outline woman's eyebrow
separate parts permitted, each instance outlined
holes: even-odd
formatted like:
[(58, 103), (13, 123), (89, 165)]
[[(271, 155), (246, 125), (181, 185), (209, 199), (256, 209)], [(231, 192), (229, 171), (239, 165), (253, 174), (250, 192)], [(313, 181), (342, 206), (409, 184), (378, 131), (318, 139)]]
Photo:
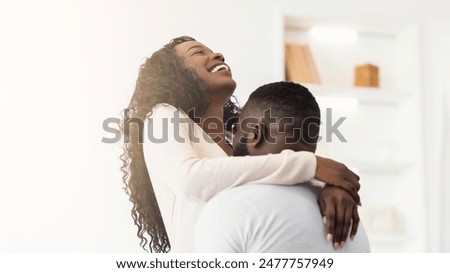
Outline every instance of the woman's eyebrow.
[(191, 47), (187, 50), (187, 53), (190, 53), (188, 52), (196, 48), (203, 48), (203, 46), (201, 45), (195, 45)]
[(205, 50), (209, 52), (212, 52), (212, 50), (203, 45), (199, 44), (195, 45), (189, 48), (186, 53), (188, 53), (192, 50), (198, 48), (204, 49)]

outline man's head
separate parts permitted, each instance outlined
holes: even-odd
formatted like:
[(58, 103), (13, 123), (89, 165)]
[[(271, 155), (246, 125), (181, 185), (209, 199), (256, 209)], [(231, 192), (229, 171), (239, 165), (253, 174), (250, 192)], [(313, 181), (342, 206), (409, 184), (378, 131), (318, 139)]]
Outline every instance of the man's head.
[(315, 152), (319, 135), (320, 117), (320, 109), (313, 95), (302, 85), (290, 82), (277, 82), (262, 86), (255, 90), (250, 96), (242, 111), (233, 142), (235, 156), (252, 155), (262, 155), (270, 153), (279, 153), (285, 149), (290, 149), (296, 151), (306, 151)]

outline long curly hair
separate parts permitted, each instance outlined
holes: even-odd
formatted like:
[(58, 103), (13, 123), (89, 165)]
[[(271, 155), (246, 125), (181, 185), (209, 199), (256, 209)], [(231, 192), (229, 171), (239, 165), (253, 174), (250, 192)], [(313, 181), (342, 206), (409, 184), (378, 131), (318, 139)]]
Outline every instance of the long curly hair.
[[(205, 84), (196, 75), (195, 70), (187, 68), (184, 64), (184, 59), (176, 53), (175, 46), (187, 41), (196, 41), (192, 37), (182, 36), (172, 40), (162, 48), (154, 53), (140, 67), (135, 89), (128, 106), (125, 110), (121, 126), (124, 137), (123, 154), (119, 157), (122, 162), (121, 170), (124, 189), (133, 205), (131, 215), (137, 228), (137, 235), (140, 240), (140, 245), (144, 250), (152, 252), (169, 252), (171, 247), (149, 175), (148, 167), (144, 160), (143, 147), (143, 128), (135, 125), (143, 124), (147, 116), (151, 115), (153, 107), (160, 103), (167, 103), (186, 112), (194, 121), (204, 113), (209, 104), (209, 94)], [(229, 100), (224, 106), (225, 119), (225, 126), (231, 129), (231, 123), (236, 121), (236, 117), (241, 109)]]

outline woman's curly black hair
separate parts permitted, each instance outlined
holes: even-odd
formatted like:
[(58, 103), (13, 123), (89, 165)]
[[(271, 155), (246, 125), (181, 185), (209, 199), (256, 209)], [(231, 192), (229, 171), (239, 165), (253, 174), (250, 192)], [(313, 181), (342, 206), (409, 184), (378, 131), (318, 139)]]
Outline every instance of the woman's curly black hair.
[[(124, 115), (121, 126), (125, 141), (124, 142), (123, 153), (120, 157), (122, 164), (121, 170), (123, 174), (124, 189), (133, 205), (131, 213), (133, 219), (138, 228), (137, 235), (140, 239), (140, 247), (151, 252), (169, 252), (171, 247), (152, 185), (144, 158), (142, 141), (143, 137), (142, 129), (134, 123), (138, 119), (144, 121), (147, 116), (151, 114), (153, 107), (160, 103), (167, 103), (186, 112), (192, 119), (197, 120), (193, 113), (198, 117), (204, 114), (209, 102), (209, 95), (205, 85), (196, 75), (195, 71), (184, 66), (184, 59), (176, 53), (175, 46), (187, 41), (196, 41), (192, 37), (182, 36), (172, 40), (162, 48), (154, 53), (140, 67), (135, 89)], [(229, 99), (224, 106), (224, 123), (227, 129), (232, 127), (232, 123), (236, 121), (241, 109)]]

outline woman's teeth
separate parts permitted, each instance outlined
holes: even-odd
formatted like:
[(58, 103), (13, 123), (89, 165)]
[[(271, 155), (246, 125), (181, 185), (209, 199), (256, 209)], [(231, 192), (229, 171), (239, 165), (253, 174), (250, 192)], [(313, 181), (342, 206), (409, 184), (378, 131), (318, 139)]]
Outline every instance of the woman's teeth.
[(211, 73), (214, 73), (220, 70), (224, 70), (229, 71), (229, 70), (228, 66), (224, 64), (222, 64), (215, 66), (211, 71)]

